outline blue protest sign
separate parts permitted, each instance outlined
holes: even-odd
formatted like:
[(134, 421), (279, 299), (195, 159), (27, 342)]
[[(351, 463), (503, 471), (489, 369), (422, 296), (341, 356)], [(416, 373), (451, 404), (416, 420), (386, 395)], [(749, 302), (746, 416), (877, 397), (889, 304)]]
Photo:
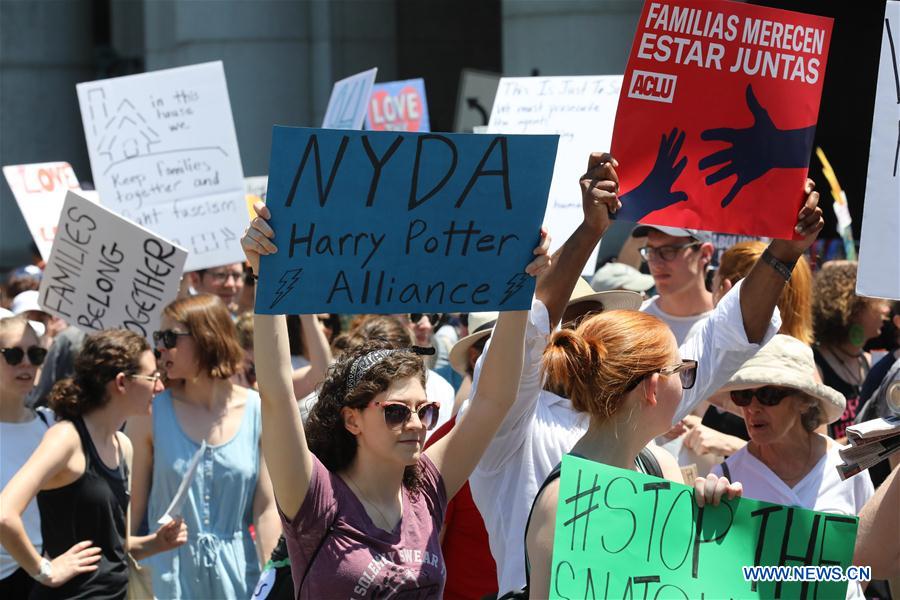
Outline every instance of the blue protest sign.
[(267, 196), (278, 253), (262, 258), (255, 311), (264, 314), (336, 312), (341, 313), (399, 313), (424, 309), (452, 312), (529, 309), (535, 282), (523, 272), (536, 245), (548, 195), (558, 140), (558, 135), (493, 135), (339, 131), (275, 126), (274, 130)]
[(361, 129), (365, 118), (368, 103), (377, 73), (377, 67), (367, 71), (356, 74), (336, 82), (333, 87), (322, 125), (324, 128), (339, 129)]
[(389, 82), (374, 85), (368, 107), (366, 122), (367, 129), (378, 131), (395, 131), (430, 132), (430, 127), (424, 81), (420, 78), (401, 81)]

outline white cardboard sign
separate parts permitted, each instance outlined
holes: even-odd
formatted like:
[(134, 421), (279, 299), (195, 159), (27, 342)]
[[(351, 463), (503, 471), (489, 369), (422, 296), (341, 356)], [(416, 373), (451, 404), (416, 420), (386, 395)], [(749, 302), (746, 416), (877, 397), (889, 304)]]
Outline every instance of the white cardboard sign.
[[(583, 214), (578, 179), (586, 170), (590, 152), (609, 151), (622, 79), (621, 75), (601, 76), (501, 78), (488, 125), (488, 133), (525, 134), (559, 134), (560, 138), (544, 223), (552, 235), (551, 252), (563, 244), (583, 220)], [(596, 247), (584, 267), (583, 274), (593, 276), (597, 253)]]
[(3, 173), (13, 193), (31, 235), (44, 261), (49, 257), (63, 203), (68, 191), (80, 191), (80, 184), (71, 166), (66, 162), (50, 162), (31, 164), (3, 166)]
[(95, 185), (104, 206), (190, 251), (186, 267), (189, 271), (244, 261), (239, 239), (248, 222), (241, 164), (222, 62), (215, 62), (79, 84), (77, 90)]
[(323, 121), (322, 127), (332, 129), (348, 129), (357, 130), (362, 129), (377, 72), (377, 67), (351, 76), (334, 83), (332, 91)]
[(888, 1), (886, 6), (872, 132), (860, 245), (857, 285), (857, 293), (864, 296), (900, 299), (900, 178), (900, 73), (900, 2)]
[(114, 328), (124, 328), (148, 337), (159, 326), (160, 314), (165, 306), (176, 298), (187, 254), (185, 250), (161, 238), (150, 231), (70, 191), (63, 206), (56, 237), (39, 287), (39, 304), (43, 309), (88, 333)]

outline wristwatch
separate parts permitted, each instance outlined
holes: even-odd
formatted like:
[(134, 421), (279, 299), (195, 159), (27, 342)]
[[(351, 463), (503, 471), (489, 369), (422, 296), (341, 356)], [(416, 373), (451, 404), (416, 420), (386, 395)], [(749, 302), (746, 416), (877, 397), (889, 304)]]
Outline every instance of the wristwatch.
[(789, 264), (784, 263), (773, 255), (767, 247), (760, 258), (769, 265), (784, 278), (786, 282), (790, 281), (794, 265), (795, 267), (796, 262)]
[(52, 564), (46, 557), (42, 557), (40, 564), (40, 572), (33, 578), (38, 582), (44, 585), (49, 584), (52, 574)]

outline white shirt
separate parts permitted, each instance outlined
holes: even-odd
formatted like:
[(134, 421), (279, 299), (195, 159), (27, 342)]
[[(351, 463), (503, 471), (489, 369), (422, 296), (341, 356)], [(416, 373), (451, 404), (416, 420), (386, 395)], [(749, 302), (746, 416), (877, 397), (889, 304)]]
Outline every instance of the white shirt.
[[(0, 459), (0, 489), (4, 488), (37, 448), (49, 426), (55, 422), (53, 412), (47, 408), (37, 408), (43, 413), (47, 423), (37, 416), (28, 422), (18, 423), (0, 422), (0, 446), (2, 446), (2, 459)], [(27, 536), (38, 552), (42, 553), (42, 538), (40, 526), (40, 518), (36, 498), (27, 505), (22, 517)], [(0, 545), (0, 579), (6, 578), (13, 574), (20, 566)]]
[(455, 400), (455, 391), (450, 383), (443, 377), (436, 372), (429, 369), (426, 374), (426, 381), (425, 390), (427, 400), (440, 402), (440, 407), (438, 421), (434, 428), (428, 431), (426, 435), (426, 442), (430, 435), (453, 417), (452, 413)]
[[(587, 430), (588, 416), (574, 411), (569, 400), (544, 390), (540, 372), (541, 357), (550, 335), (549, 315), (543, 303), (534, 299), (526, 328), (523, 370), (515, 402), (469, 480), (473, 498), (483, 518), (488, 533), (491, 551), (497, 566), (500, 595), (525, 586), (524, 540), (527, 518), (538, 489), (549, 473)], [(673, 422), (680, 420), (698, 403), (720, 388), (745, 361), (756, 353), (761, 346), (747, 341), (740, 307), (740, 281), (722, 300), (699, 332), (680, 348), (681, 356), (699, 361), (698, 379), (692, 389), (685, 390)], [(763, 342), (768, 342), (778, 331), (781, 321), (776, 308)], [(490, 341), (475, 368), (472, 395), (476, 392), (484, 357), (490, 347)]]
[(659, 307), (658, 302), (660, 296), (656, 295), (643, 302), (640, 311), (656, 316), (665, 322), (672, 331), (676, 338), (676, 342), (680, 345), (691, 335), (699, 330), (702, 326), (701, 322), (713, 313), (711, 311), (704, 312), (697, 315), (687, 316), (675, 316), (665, 312)]
[[(745, 497), (823, 512), (856, 516), (870, 497), (874, 496), (874, 489), (868, 470), (842, 481), (835, 468), (843, 462), (840, 457), (838, 445), (829, 439), (827, 452), (802, 480), (791, 488), (763, 463), (750, 453), (747, 445), (726, 460), (733, 480), (742, 483)], [(852, 583), (848, 585), (847, 598), (864, 598), (859, 583)], [(724, 474), (721, 465), (716, 465), (711, 471), (718, 476)]]

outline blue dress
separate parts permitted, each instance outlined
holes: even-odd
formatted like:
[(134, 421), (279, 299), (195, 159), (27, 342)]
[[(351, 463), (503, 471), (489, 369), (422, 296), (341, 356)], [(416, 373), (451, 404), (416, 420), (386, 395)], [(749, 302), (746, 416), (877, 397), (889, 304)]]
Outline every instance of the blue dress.
[[(174, 550), (156, 555), (143, 562), (152, 568), (154, 595), (158, 598), (217, 599), (248, 598), (259, 575), (257, 556), (248, 528), (252, 522), (253, 501), (257, 486), (260, 451), (261, 414), (259, 394), (249, 389), (242, 421), (235, 436), (224, 444), (208, 446), (200, 460), (182, 511), (188, 530), (188, 543)], [(153, 400), (154, 459), (151, 491), (148, 503), (148, 516), (151, 530), (155, 530), (157, 521), (163, 515), (175, 494), (193, 456), (200, 446), (185, 434), (176, 418), (171, 392), (167, 390)]]

